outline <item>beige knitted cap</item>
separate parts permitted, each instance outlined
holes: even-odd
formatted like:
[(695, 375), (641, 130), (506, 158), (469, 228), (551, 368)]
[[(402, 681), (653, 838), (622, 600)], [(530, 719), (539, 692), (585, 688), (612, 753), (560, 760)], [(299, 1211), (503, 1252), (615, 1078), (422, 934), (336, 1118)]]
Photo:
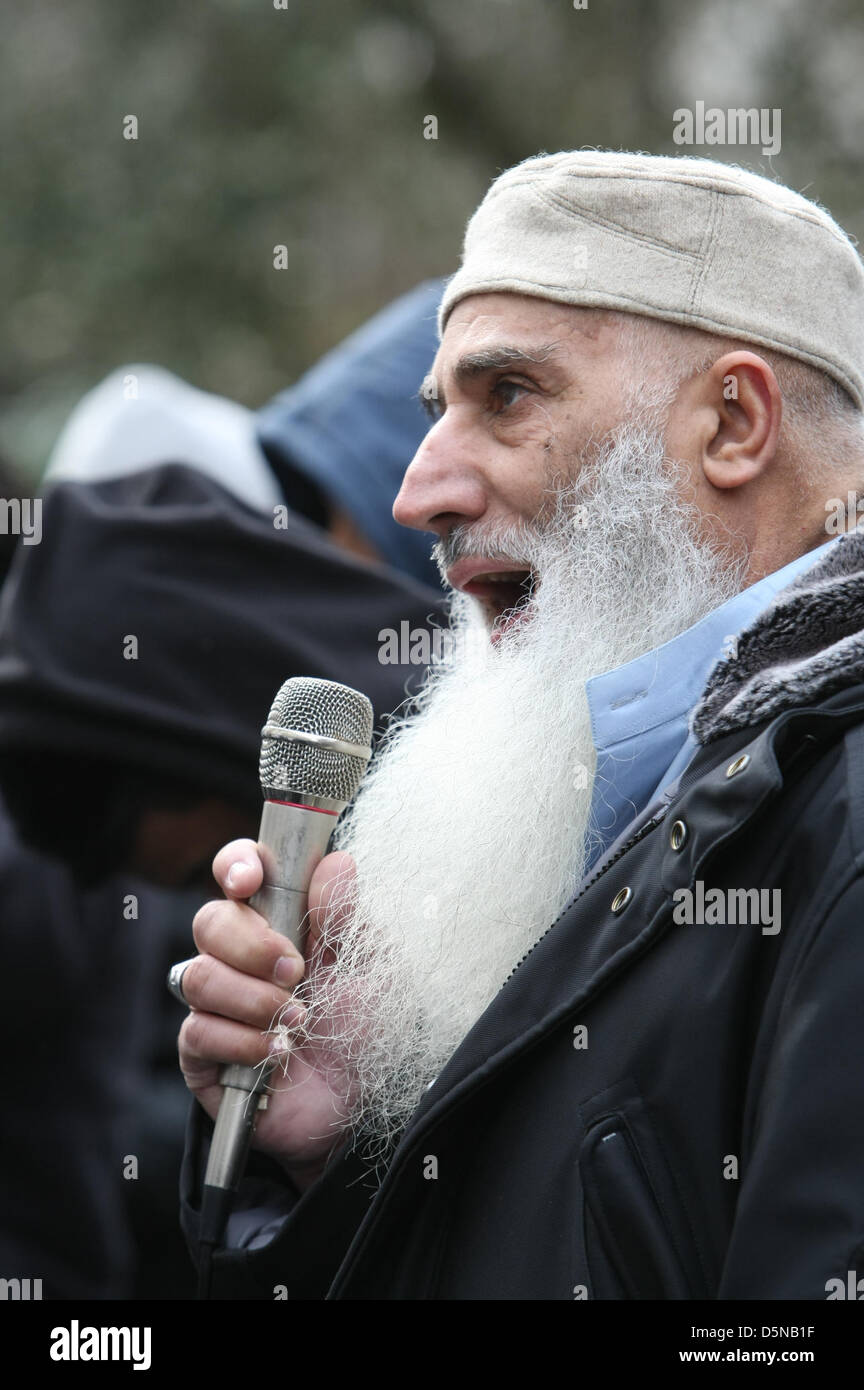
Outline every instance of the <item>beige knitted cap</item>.
[(824, 209), (784, 186), (734, 166), (698, 158), (578, 150), (531, 158), (498, 176), (467, 226), (461, 267), (448, 283), (439, 311), (440, 333), (453, 306), (468, 295), (492, 292), (520, 293), (574, 305), (617, 309), (691, 326), (774, 349), (821, 369), (842, 384), (864, 409), (864, 266), (852, 242)]

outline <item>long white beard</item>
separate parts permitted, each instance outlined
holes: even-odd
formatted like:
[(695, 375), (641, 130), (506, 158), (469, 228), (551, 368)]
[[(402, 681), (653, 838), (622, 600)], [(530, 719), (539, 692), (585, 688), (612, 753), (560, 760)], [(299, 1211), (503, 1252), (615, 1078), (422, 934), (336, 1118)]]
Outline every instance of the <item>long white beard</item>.
[(339, 1073), (345, 1066), (351, 1078), (350, 1121), (369, 1154), (381, 1154), (516, 964), (560, 912), (583, 875), (595, 760), (585, 682), (677, 635), (740, 589), (743, 557), (720, 553), (698, 539), (699, 513), (681, 500), (677, 469), (665, 459), (661, 434), (627, 425), (600, 441), (585, 458), (578, 479), (559, 495), (550, 522), (493, 533), (479, 525), (456, 536), (456, 551), (514, 558), (541, 576), (527, 620), (510, 628), (495, 646), (476, 600), (456, 594), (452, 612), (453, 651), (431, 674), (411, 714), (392, 726), (338, 835), (338, 848), (349, 851), (358, 865), (348, 924), (325, 932), (299, 995), (309, 1007), (304, 1032), (330, 1039)]

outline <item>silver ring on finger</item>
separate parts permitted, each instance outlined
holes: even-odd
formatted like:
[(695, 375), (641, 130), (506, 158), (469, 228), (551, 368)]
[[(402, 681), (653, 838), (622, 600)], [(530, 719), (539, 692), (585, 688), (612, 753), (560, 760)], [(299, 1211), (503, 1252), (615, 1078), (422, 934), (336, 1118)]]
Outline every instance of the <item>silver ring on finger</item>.
[(198, 957), (193, 957), (170, 966), (167, 978), (167, 988), (177, 1001), (187, 1007), (191, 1007), (183, 994), (182, 983), (183, 976), (188, 966)]

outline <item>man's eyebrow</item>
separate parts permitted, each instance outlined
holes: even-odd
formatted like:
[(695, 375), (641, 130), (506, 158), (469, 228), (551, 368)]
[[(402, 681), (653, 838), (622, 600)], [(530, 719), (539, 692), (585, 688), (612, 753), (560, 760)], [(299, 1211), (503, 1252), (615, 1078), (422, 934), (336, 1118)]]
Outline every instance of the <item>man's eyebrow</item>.
[(553, 342), (528, 349), (517, 345), (503, 344), (462, 355), (457, 361), (453, 370), (453, 377), (460, 382), (472, 379), (488, 371), (522, 365), (544, 365), (554, 361), (560, 345)]
[[(514, 344), (504, 344), (461, 355), (453, 369), (453, 376), (458, 383), (472, 380), (488, 372), (517, 366), (555, 364), (561, 344), (553, 342), (528, 349)], [(443, 404), (436, 377), (429, 373), (419, 388), (418, 395), (425, 411), (433, 419), (437, 418)]]

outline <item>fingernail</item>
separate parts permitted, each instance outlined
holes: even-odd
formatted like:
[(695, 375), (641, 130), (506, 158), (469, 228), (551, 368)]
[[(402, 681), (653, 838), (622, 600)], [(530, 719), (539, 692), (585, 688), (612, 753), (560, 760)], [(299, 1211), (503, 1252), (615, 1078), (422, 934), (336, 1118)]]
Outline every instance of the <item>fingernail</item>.
[(289, 956), (284, 956), (277, 961), (274, 973), (274, 978), (280, 985), (289, 986), (295, 983), (299, 975), (299, 963), (296, 958)]
[(291, 1052), (294, 1040), (286, 1036), (288, 1030), (299, 1025), (305, 1017), (307, 1010), (303, 1005), (291, 1005), (281, 1015), (277, 1033), (268, 1044), (268, 1054)]
[(237, 888), (241, 877), (245, 873), (249, 866), (242, 861), (239, 861), (232, 865), (227, 875), (226, 882), (226, 887), (233, 890)]

